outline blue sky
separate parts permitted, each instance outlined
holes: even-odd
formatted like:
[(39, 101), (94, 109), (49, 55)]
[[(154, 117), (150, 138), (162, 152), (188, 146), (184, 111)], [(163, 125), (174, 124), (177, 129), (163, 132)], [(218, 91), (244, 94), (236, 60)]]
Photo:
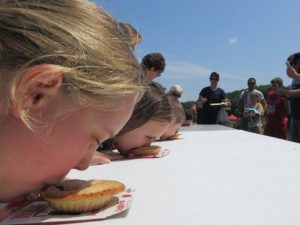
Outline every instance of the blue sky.
[(196, 100), (201, 89), (209, 84), (209, 76), (212, 71), (218, 72), (221, 77), (219, 86), (228, 92), (245, 88), (248, 77), (256, 77), (258, 85), (263, 84), (268, 84), (273, 77), (278, 76), (282, 77), (286, 86), (292, 82), (285, 74), (285, 60), (292, 53), (300, 51), (300, 0), (281, 0), (277, 1), (271, 0), (188, 0), (184, 1), (172, 0), (153, 0), (149, 1), (137, 0), (99, 0), (95, 1), (120, 21), (130, 23), (143, 35), (143, 41), (136, 49), (136, 56), (140, 59), (145, 55), (151, 52), (160, 52), (165, 56), (167, 65), (164, 73), (156, 80), (168, 89), (175, 84), (179, 84), (185, 89), (181, 101)]

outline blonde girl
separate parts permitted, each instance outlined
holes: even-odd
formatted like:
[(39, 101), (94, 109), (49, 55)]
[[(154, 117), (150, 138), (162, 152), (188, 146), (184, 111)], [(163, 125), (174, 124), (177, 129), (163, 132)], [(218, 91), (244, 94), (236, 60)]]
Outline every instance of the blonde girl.
[(137, 99), (141, 93), (139, 65), (128, 44), (124, 42), (122, 33), (116, 21), (102, 9), (88, 1), (80, 0), (0, 0), (0, 15), (0, 133), (0, 202), (8, 201), (31, 192), (37, 191), (45, 185), (59, 182), (73, 168), (83, 170), (87, 168), (97, 146), (105, 140), (117, 134), (130, 117)]
[(264, 114), (264, 108), (260, 102), (259, 101), (259, 94), (256, 92), (252, 92), (250, 95), (250, 103), (245, 110), (243, 114), (243, 116), (247, 121), (247, 130), (251, 132), (262, 134), (262, 130), (263, 126), (262, 121), (262, 117)]

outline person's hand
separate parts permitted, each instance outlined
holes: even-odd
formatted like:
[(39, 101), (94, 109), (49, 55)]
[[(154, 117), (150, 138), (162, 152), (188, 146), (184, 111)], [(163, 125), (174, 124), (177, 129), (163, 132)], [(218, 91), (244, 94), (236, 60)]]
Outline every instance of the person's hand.
[(34, 192), (28, 193), (21, 196), (13, 199), (9, 201), (12, 202), (25, 202), (29, 201), (30, 202), (34, 201), (41, 200), (40, 191), (36, 191)]
[(224, 108), (229, 108), (231, 105), (231, 101), (230, 103), (229, 99), (226, 99), (223, 101), (224, 105), (223, 103)]
[(112, 161), (117, 160), (124, 159), (124, 156), (122, 155), (118, 152), (107, 150), (109, 151), (104, 151), (102, 152), (108, 159)]
[(289, 77), (295, 79), (299, 79), (300, 78), (300, 74), (298, 74), (296, 70), (291, 66), (287, 67), (287, 68), (286, 72), (288, 76)]
[(196, 110), (202, 108), (203, 106), (203, 104), (199, 98), (196, 102)]
[(286, 96), (288, 94), (288, 90), (283, 88), (279, 88), (276, 90), (276, 94), (280, 95), (281, 96)]
[(91, 160), (90, 164), (107, 164), (111, 162), (111, 160), (104, 154), (99, 152), (95, 152)]
[(201, 95), (200, 99), (202, 103), (203, 104), (207, 102), (209, 100), (205, 97), (202, 97)]

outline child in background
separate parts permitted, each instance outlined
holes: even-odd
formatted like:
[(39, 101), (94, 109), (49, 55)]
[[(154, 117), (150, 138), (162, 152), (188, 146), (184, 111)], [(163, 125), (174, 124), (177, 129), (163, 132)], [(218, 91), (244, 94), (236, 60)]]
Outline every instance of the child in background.
[[(100, 149), (98, 151), (93, 158), (92, 163), (97, 164), (102, 164), (107, 162), (98, 159), (98, 155), (106, 154), (108, 158), (112, 160), (116, 159), (115, 157), (110, 157), (113, 155), (109, 152), (104, 151), (107, 150), (112, 150), (116, 148), (121, 154), (126, 156), (133, 148), (148, 146), (155, 140), (156, 140), (165, 132), (169, 125), (172, 119), (172, 113), (170, 104), (167, 97), (159, 84), (155, 82), (149, 82), (146, 86), (145, 94), (142, 98), (136, 105), (133, 113), (130, 119), (122, 129), (116, 136), (116, 137), (104, 143), (104, 146)], [(120, 157), (116, 156), (118, 160), (118, 158)]]
[(72, 168), (82, 170), (86, 169), (98, 145), (120, 131), (131, 115), (135, 104), (143, 89), (140, 84), (140, 70), (139, 65), (130, 48), (124, 41), (117, 22), (103, 10), (94, 4), (83, 0), (62, 0), (58, 1), (34, 0), (19, 1), (15, 0), (1, 1), (0, 15), (0, 46), (1, 50), (0, 61), (0, 108), (0, 202), (5, 202), (38, 191), (46, 185), (60, 182)]
[(177, 97), (172, 96), (168, 96), (169, 102), (171, 106), (172, 110), (172, 120), (168, 128), (162, 135), (160, 138), (160, 140), (165, 140), (171, 137), (172, 136), (177, 134), (181, 126), (185, 121), (186, 117), (185, 118), (185, 113), (184, 109), (182, 105), (178, 100)]
[(142, 73), (144, 79), (150, 81), (160, 76), (164, 71), (166, 64), (164, 56), (160, 53), (154, 52), (155, 53), (150, 53), (144, 56), (141, 63)]
[(197, 107), (196, 103), (193, 103), (190, 109), (191, 109), (193, 116), (192, 115), (193, 121), (193, 123), (197, 123)]
[(183, 124), (181, 125), (184, 126), (189, 126), (193, 124), (194, 116), (192, 109), (186, 109), (185, 112), (185, 118), (186, 118)]
[(279, 96), (276, 92), (278, 88), (282, 88), (283, 86), (283, 82), (281, 78), (280, 77), (276, 77), (271, 80), (271, 91), (268, 92), (267, 97), (267, 111), (266, 109), (267, 122), (264, 130), (264, 134), (270, 136), (279, 138), (287, 140), (287, 117), (286, 115), (288, 111), (288, 105), (287, 98), (282, 96)]
[(261, 103), (259, 103), (259, 94), (256, 92), (252, 92), (250, 95), (250, 103), (245, 109), (243, 116), (246, 119), (247, 123), (247, 131), (253, 132), (255, 133), (262, 134), (262, 125), (261, 118), (264, 114), (264, 109)]
[[(157, 140), (165, 131), (168, 127), (172, 119), (171, 107), (167, 97), (163, 91), (158, 83), (154, 82), (149, 82), (150, 93), (154, 99), (153, 103), (145, 98), (143, 103), (137, 105), (135, 108), (131, 118), (130, 119), (117, 136), (116, 139), (115, 144), (117, 148), (122, 155), (127, 155), (131, 149), (139, 147), (148, 146), (155, 140)], [(150, 108), (154, 108), (151, 114)]]
[(179, 99), (180, 98), (181, 98), (183, 91), (182, 87), (179, 85), (173, 85), (170, 89), (168, 93), (166, 94), (169, 96), (171, 96), (177, 99), (178, 101)]

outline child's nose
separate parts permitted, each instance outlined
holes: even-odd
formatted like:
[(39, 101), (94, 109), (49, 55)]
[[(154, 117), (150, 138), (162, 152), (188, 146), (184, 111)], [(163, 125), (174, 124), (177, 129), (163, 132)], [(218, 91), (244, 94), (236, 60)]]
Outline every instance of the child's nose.
[(84, 159), (80, 161), (74, 168), (75, 169), (80, 170), (84, 170), (88, 168), (90, 163), (90, 160), (89, 160)]
[(97, 143), (93, 143), (89, 145), (87, 150), (81, 159), (75, 166), (74, 168), (80, 170), (84, 170), (88, 168), (90, 164), (92, 158), (98, 146), (98, 144)]

